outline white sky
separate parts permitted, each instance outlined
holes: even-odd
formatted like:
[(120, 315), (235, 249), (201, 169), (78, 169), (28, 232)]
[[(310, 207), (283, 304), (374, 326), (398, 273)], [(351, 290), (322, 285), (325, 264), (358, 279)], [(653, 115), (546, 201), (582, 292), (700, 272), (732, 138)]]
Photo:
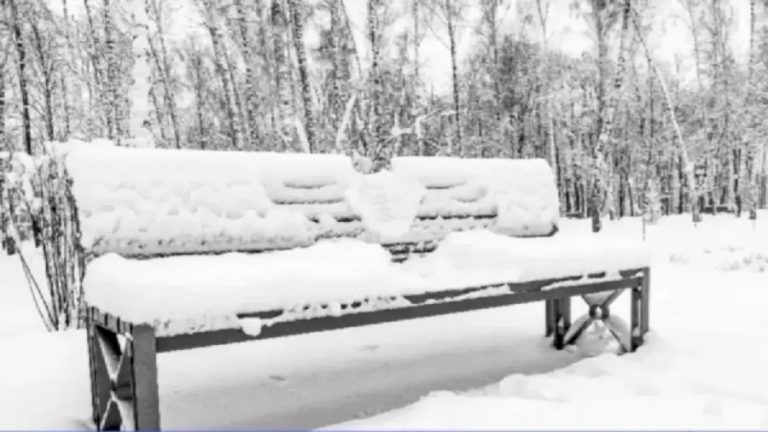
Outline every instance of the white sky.
[[(649, 12), (653, 24), (647, 39), (655, 59), (671, 71), (675, 71), (675, 62), (680, 61), (680, 78), (686, 83), (692, 83), (695, 78), (692, 37), (684, 9), (678, 0), (651, 0), (652, 8)], [(570, 8), (571, 0), (550, 0), (547, 24), (549, 49), (558, 50), (578, 58), (585, 52), (595, 49), (587, 24), (581, 16)], [(432, 84), (437, 92), (447, 92), (450, 84), (450, 58), (445, 28), (437, 23), (429, 33), (421, 48), (420, 55)], [(541, 34), (537, 17), (525, 30), (521, 30), (522, 14), (535, 13), (535, 4), (533, 0), (505, 0), (499, 18), (498, 30), (504, 34), (518, 34), (522, 32), (532, 41), (541, 42)], [(742, 65), (746, 63), (749, 44), (749, 0), (725, 0), (730, 7), (733, 18), (731, 42), (737, 61)], [(474, 46), (477, 36), (476, 29), (481, 18), (477, 0), (467, 0), (470, 5), (464, 15), (458, 38), (459, 55), (462, 59)], [(365, 0), (345, 0), (355, 28), (365, 29)], [(365, 53), (366, 46), (361, 29), (356, 36), (357, 48)], [(412, 22), (394, 24), (412, 26)], [(395, 5), (405, 0), (394, 0)], [(409, 22), (409, 16), (402, 19)]]
[[(676, 59), (680, 62), (680, 74), (684, 82), (691, 83), (694, 78), (692, 43), (688, 22), (679, 0), (652, 0), (652, 28), (648, 40), (655, 58), (673, 72)], [(581, 56), (584, 52), (593, 50), (594, 46), (584, 19), (570, 8), (571, 0), (550, 0), (548, 19), (548, 41), (550, 49), (559, 50), (575, 57)], [(450, 81), (450, 59), (445, 28), (436, 21), (422, 43), (420, 51), (420, 59), (422, 63), (423, 79), (439, 93), (448, 92)], [(726, 0), (730, 5), (733, 16), (731, 43), (738, 62), (743, 65), (746, 61), (749, 39), (749, 0)], [(170, 22), (171, 38), (180, 42), (195, 33), (201, 34), (200, 19), (191, 0), (165, 0), (176, 12)], [(459, 58), (464, 58), (473, 47), (477, 37), (476, 29), (480, 19), (479, 0), (467, 0), (469, 5), (462, 17), (457, 38)], [(535, 12), (533, 0), (504, 0), (499, 19), (499, 31), (503, 34), (520, 34), (520, 13)], [(364, 31), (366, 24), (366, 0), (344, 0), (355, 35), (356, 44), (365, 65), (368, 52)], [(388, 29), (392, 34), (398, 29), (412, 26), (408, 12)], [(540, 31), (536, 19), (525, 31), (527, 37), (534, 41), (540, 41)], [(410, 10), (410, 0), (391, 0), (389, 6), (395, 10), (406, 12)], [(69, 0), (70, 13), (82, 13), (82, 3)], [(317, 43), (317, 34), (307, 30), (305, 40), (310, 47)], [(62, 0), (47, 0), (55, 10), (61, 11)], [(143, 0), (129, 0), (132, 4), (143, 5)]]

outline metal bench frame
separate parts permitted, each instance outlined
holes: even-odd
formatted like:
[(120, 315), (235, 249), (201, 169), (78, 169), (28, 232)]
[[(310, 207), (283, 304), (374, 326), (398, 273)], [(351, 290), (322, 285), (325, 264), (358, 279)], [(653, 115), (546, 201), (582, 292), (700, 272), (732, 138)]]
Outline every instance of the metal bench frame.
[[(158, 336), (151, 325), (126, 322), (94, 307), (87, 308), (87, 331), (92, 398), (93, 420), (99, 430), (127, 429), (132, 430), (159, 430), (161, 425), (159, 407), (158, 374), (156, 357), (158, 353), (331, 330), (427, 317), (541, 301), (545, 301), (546, 309), (545, 335), (553, 337), (554, 348), (560, 349), (573, 342), (591, 322), (608, 318), (610, 305), (623, 291), (631, 290), (631, 316), (629, 341), (622, 341), (625, 351), (633, 351), (642, 344), (649, 327), (650, 268), (624, 270), (614, 279), (606, 278), (604, 274), (504, 284), (509, 292), (493, 295), (470, 296), (490, 287), (484, 286), (404, 296), (411, 304), (401, 307), (281, 322), (263, 328), (258, 336), (250, 335), (239, 329), (228, 329), (170, 336)], [(571, 325), (571, 297), (582, 297), (590, 307), (589, 317), (580, 327), (569, 332)], [(277, 316), (283, 311), (263, 311), (241, 315), (240, 318)]]

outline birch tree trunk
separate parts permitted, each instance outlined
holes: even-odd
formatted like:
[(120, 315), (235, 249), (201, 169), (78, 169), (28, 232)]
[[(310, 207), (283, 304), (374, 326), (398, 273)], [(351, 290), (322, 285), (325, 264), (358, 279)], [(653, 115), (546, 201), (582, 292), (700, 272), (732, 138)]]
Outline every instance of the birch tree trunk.
[(457, 19), (458, 11), (454, 0), (444, 0), (445, 13), (449, 39), (452, 77), (452, 89), (455, 129), (455, 145), (458, 150), (459, 155), (463, 153), (461, 122), (459, 83), (457, 60), (457, 54), (455, 20)]
[(223, 62), (224, 70), (228, 77), (232, 101), (233, 102), (235, 118), (235, 131), (237, 135), (237, 141), (239, 145), (238, 149), (245, 149), (247, 144), (248, 129), (247, 122), (244, 115), (245, 110), (238, 86), (238, 82), (235, 73), (236, 66), (233, 61), (230, 55), (229, 49), (221, 33), (217, 33), (220, 38), (220, 52)]
[(106, 91), (107, 122), (108, 134), (109, 138), (115, 140), (119, 143), (122, 137), (122, 133), (120, 125), (120, 120), (117, 84), (118, 77), (117, 56), (113, 17), (112, 5), (110, 0), (103, 0), (103, 12), (105, 43), (105, 54), (107, 66), (106, 81), (105, 85)]
[[(71, 106), (69, 90), (68, 77), (66, 73), (60, 74), (61, 96), (64, 114), (64, 131), (62, 140), (65, 140), (69, 138), (71, 134)], [(72, 48), (71, 25), (69, 17), (68, 2), (67, 0), (62, 0), (62, 5), (64, 18), (65, 52), (67, 56), (71, 55), (73, 50)], [(76, 60), (74, 64), (78, 64)]]
[[(556, 173), (558, 178), (557, 180), (558, 188), (562, 194), (564, 190), (557, 161), (557, 156), (555, 138), (555, 122), (553, 112), (553, 97), (550, 93), (549, 82), (549, 70), (547, 64), (543, 62), (543, 92), (546, 98), (549, 147), (549, 161), (551, 166)], [(548, 0), (536, 0), (536, 9), (541, 31), (543, 54), (545, 61), (548, 57), (547, 16), (550, 4)], [(497, 52), (494, 56), (495, 67), (498, 68), (498, 63)], [(500, 92), (497, 88), (496, 90), (498, 103), (500, 103)], [(561, 203), (565, 202), (561, 198)]]
[[(488, 28), (488, 41), (491, 53), (491, 78), (493, 82), (493, 91), (495, 107), (495, 115), (498, 122), (501, 118), (501, 108), (502, 102), (499, 71), (500, 71), (498, 41), (498, 26), (497, 21), (498, 13), (498, 9), (500, 5), (500, 0), (483, 0), (483, 16)], [(537, 0), (537, 6), (540, 12), (540, 4), (542, 0)], [(546, 58), (546, 45), (544, 45), (544, 55)], [(538, 15), (541, 19), (541, 14)]]
[(675, 112), (675, 105), (668, 88), (666, 82), (657, 65), (653, 59), (642, 32), (635, 11), (635, 16), (633, 16), (633, 23), (637, 37), (643, 47), (646, 57), (648, 63), (654, 76), (660, 85), (669, 117), (672, 124), (676, 139), (679, 149), (681, 161), (686, 176), (690, 199), (690, 207), (694, 223), (700, 222), (700, 217), (697, 204), (699, 195), (696, 185), (694, 175), (694, 167), (690, 160), (688, 150), (681, 131)]
[(181, 133), (175, 94), (171, 78), (171, 72), (172, 68), (165, 40), (165, 36), (162, 6), (157, 0), (146, 0), (145, 4), (146, 12), (155, 27), (156, 37), (154, 38), (148, 35), (149, 46), (153, 57), (155, 61), (155, 66), (158, 71), (163, 89), (163, 99), (165, 108), (170, 119), (173, 135), (174, 145), (177, 149), (181, 148)]
[(38, 21), (39, 17), (34, 18), (36, 19), (31, 19), (29, 24), (33, 38), (34, 48), (33, 53), (37, 54), (37, 58), (40, 68), (42, 81), (40, 90), (43, 100), (43, 116), (45, 135), (45, 139), (52, 142), (55, 138), (53, 104), (54, 79), (53, 75), (54, 69), (49, 58), (51, 54), (49, 47), (45, 46), (40, 30)]
[[(4, 54), (0, 58), (0, 147), (6, 151), (10, 152), (12, 150), (10, 144), (7, 139), (5, 123), (6, 105), (5, 69), (7, 58), (6, 50), (3, 49)], [(1, 10), (2, 16), (5, 19), (5, 10)], [(4, 46), (0, 48), (5, 48)]]
[(233, 149), (241, 149), (241, 141), (239, 136), (239, 132), (237, 114), (237, 109), (234, 98), (232, 85), (226, 62), (224, 58), (224, 49), (221, 38), (220, 31), (216, 22), (216, 17), (213, 8), (212, 0), (203, 0), (203, 8), (206, 15), (206, 25), (211, 39), (214, 56), (214, 65), (221, 84), (225, 102), (226, 116), (228, 121), (229, 137)]
[[(421, 106), (421, 95), (418, 89), (421, 83), (420, 72), (420, 57), (419, 55), (421, 38), (420, 33), (420, 16), (419, 2), (422, 0), (411, 0), (413, 25), (413, 54), (414, 86), (416, 90), (414, 92), (414, 104), (417, 108)], [(421, 124), (422, 112), (417, 112), (414, 122), (414, 128), (416, 144), (418, 155), (423, 156), (425, 153), (425, 143), (423, 137)]]
[(332, 59), (330, 102), (332, 126), (338, 131), (345, 99), (342, 95), (342, 68), (343, 44), (340, 4), (339, 0), (330, 0), (329, 4), (330, 20), (330, 33), (329, 42)]
[(370, 108), (370, 119), (372, 143), (369, 144), (368, 153), (372, 158), (375, 171), (379, 169), (384, 165), (386, 157), (382, 154), (386, 144), (386, 139), (384, 127), (384, 119), (381, 110), (383, 92), (381, 75), (380, 70), (380, 51), (381, 47), (380, 34), (380, 26), (381, 0), (368, 0), (367, 6), (368, 20), (368, 39), (371, 54), (370, 79), (371, 83), (369, 100)]
[(270, 14), (273, 56), (275, 70), (274, 75), (279, 107), (279, 116), (278, 125), (279, 135), (283, 143), (284, 149), (289, 149), (292, 145), (292, 135), (294, 104), (293, 105), (291, 74), (287, 55), (286, 54), (288, 46), (286, 36), (288, 32), (287, 21), (284, 9), (281, 4), (282, 0), (272, 0)]
[[(245, 137), (248, 147), (253, 148), (258, 145), (260, 139), (256, 113), (257, 109), (257, 85), (254, 67), (255, 55), (254, 45), (249, 34), (249, 29), (248, 24), (250, 15), (243, 4), (243, 0), (235, 0), (234, 4), (238, 19), (238, 30), (243, 60), (245, 67), (245, 102), (245, 125), (246, 135)], [(255, 8), (260, 9), (259, 1)]]
[(109, 135), (109, 113), (107, 101), (107, 91), (104, 84), (106, 72), (103, 67), (104, 63), (104, 56), (102, 42), (99, 37), (104, 30), (97, 28), (91, 6), (89, 0), (83, 0), (84, 7), (88, 24), (88, 31), (86, 31), (86, 36), (88, 44), (90, 70), (93, 80), (88, 79), (90, 107), (90, 111), (98, 113), (97, 117), (100, 123), (95, 126), (100, 130), (94, 130), (94, 126), (90, 126), (89, 135), (98, 135), (103, 136), (103, 126), (106, 125), (107, 129), (107, 135)]
[(206, 108), (204, 102), (205, 94), (204, 96), (205, 89), (203, 71), (203, 60), (199, 52), (192, 50), (190, 57), (191, 68), (193, 80), (192, 84), (195, 95), (195, 113), (197, 130), (198, 146), (201, 150), (206, 148), (206, 126), (204, 112)]
[[(33, 155), (31, 131), (30, 103), (26, 71), (27, 65), (27, 60), (26, 49), (22, 37), (22, 25), (23, 25), (16, 0), (6, 0), (9, 2), (11, 18), (11, 24), (17, 55), (17, 66), (19, 86), (21, 101), (22, 131), (24, 149), (29, 155)], [(6, 8), (5, 0), (3, 0), (3, 7)]]
[(311, 153), (315, 152), (317, 148), (315, 140), (315, 131), (309, 75), (307, 57), (303, 39), (303, 19), (298, 0), (287, 0), (291, 23), (292, 36), (297, 62), (301, 97), (304, 113), (304, 129), (308, 147), (307, 151)]
[[(755, 13), (756, 0), (750, 0), (750, 19), (749, 32), (750, 42), (748, 56), (748, 89), (745, 103), (750, 121), (750, 129), (755, 130), (758, 126), (756, 116), (753, 96), (756, 90), (754, 79), (756, 41), (755, 32), (756, 17)], [(757, 218), (756, 207), (756, 194), (757, 188), (754, 164), (756, 149), (756, 144), (752, 140), (757, 138), (753, 135), (747, 137), (745, 144), (746, 159), (745, 180), (747, 184), (746, 189), (747, 204), (749, 212), (749, 218), (753, 220)]]

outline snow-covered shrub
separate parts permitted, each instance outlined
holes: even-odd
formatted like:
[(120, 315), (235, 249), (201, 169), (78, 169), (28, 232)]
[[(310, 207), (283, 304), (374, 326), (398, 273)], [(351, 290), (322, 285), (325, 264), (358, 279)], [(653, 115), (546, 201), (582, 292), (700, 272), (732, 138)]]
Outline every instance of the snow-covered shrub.
[(71, 188), (71, 180), (67, 173), (61, 156), (55, 156), (41, 158), (38, 165), (39, 181), (36, 186), (41, 202), (38, 218), (41, 227), (40, 238), (46, 264), (46, 275), (48, 287), (48, 305), (53, 321), (54, 328), (61, 329), (78, 327), (82, 324), (83, 312), (81, 283), (84, 267), (84, 259), (83, 252), (79, 245), (79, 225), (76, 208)]
[(82, 262), (77, 240), (78, 236), (77, 221), (70, 186), (61, 158), (56, 155), (41, 155), (34, 158), (24, 154), (14, 154), (10, 159), (10, 167), (4, 176), (2, 197), (7, 211), (5, 221), (11, 244), (16, 245), (34, 236), (36, 245), (42, 248), (45, 259), (45, 280), (37, 280), (29, 269), (22, 251), (16, 248), (25, 271), (35, 304), (47, 329), (60, 330), (77, 327), (82, 322), (81, 293), (80, 287)]
[(35, 198), (33, 186), (35, 169), (33, 160), (25, 154), (19, 153), (9, 154), (0, 154), (0, 229), (3, 249), (12, 254), (20, 242), (33, 238), (33, 217), (40, 201)]
[(746, 251), (739, 253), (734, 253), (724, 258), (720, 265), (720, 269), (726, 271), (736, 271), (745, 270), (759, 273), (768, 272), (768, 253), (763, 251)]

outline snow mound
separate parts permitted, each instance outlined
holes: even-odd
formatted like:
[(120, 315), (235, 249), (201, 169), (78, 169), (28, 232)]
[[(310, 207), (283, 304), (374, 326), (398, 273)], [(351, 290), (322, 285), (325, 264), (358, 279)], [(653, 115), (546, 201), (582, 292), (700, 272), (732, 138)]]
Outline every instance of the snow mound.
[(391, 167), (394, 172), (406, 174), (419, 178), (428, 191), (419, 211), (421, 217), (454, 217), (463, 216), (496, 218), (492, 228), (495, 232), (513, 236), (538, 236), (552, 234), (557, 227), (559, 211), (558, 195), (553, 174), (547, 162), (541, 159), (514, 160), (510, 159), (465, 159), (445, 157), (398, 157), (392, 159)]
[(384, 171), (379, 173), (359, 177), (356, 187), (349, 189), (347, 195), (349, 201), (353, 208), (360, 214), (369, 234), (374, 240), (397, 239), (408, 232), (417, 215), (420, 203), (426, 191), (420, 182), (408, 177)]
[(716, 268), (723, 271), (733, 272), (742, 270), (759, 273), (768, 272), (768, 244), (759, 245), (755, 240), (746, 244), (737, 246), (733, 245), (714, 245), (699, 249), (691, 248), (687, 250), (672, 252), (669, 256), (669, 262), (676, 264), (687, 264), (692, 263), (709, 268)]
[[(380, 430), (619, 430), (763, 430), (766, 424), (765, 399), (758, 390), (743, 391), (730, 381), (735, 376), (741, 378), (744, 374), (726, 370), (713, 386), (712, 374), (699, 366), (705, 364), (718, 371), (717, 362), (692, 358), (681, 352), (656, 348), (654, 352), (644, 352), (622, 357), (610, 354), (589, 358), (547, 373), (520, 373), (508, 376), (496, 384), (469, 392), (436, 391), (429, 394), (410, 406), (364, 419), (331, 426), (323, 430), (371, 431)], [(749, 363), (750, 372), (760, 374), (759, 369)]]
[(349, 239), (339, 239), (332, 241), (322, 241), (310, 247), (263, 254), (245, 254), (235, 253), (212, 256), (189, 255), (143, 260), (127, 259), (113, 253), (99, 257), (90, 263), (84, 282), (87, 303), (132, 322), (152, 323), (165, 333), (197, 331), (204, 329), (239, 327), (236, 314), (240, 313), (301, 307), (308, 304), (322, 304), (334, 301), (352, 301), (371, 296), (400, 294), (405, 285), (391, 263), (388, 252), (380, 246)]
[(620, 270), (639, 269), (650, 265), (650, 251), (646, 244), (639, 241), (618, 243), (602, 236), (576, 235), (556, 235), (551, 237), (525, 238), (508, 237), (488, 231), (477, 230), (449, 233), (433, 253), (425, 257), (413, 259), (403, 265), (424, 278), (426, 284), (438, 284), (445, 287), (471, 286), (481, 280), (485, 285), (507, 282), (519, 282), (585, 275), (605, 271), (608, 277)]
[(335, 218), (354, 219), (354, 213), (345, 201), (343, 192), (356, 174), (349, 159), (344, 156), (121, 148), (93, 143), (79, 142), (60, 148), (66, 159), (66, 166), (73, 179), (73, 190), (79, 212), (83, 246), (97, 254), (115, 252), (125, 256), (274, 249), (310, 245), (320, 233), (344, 235), (358, 228), (318, 222), (323, 213)]

